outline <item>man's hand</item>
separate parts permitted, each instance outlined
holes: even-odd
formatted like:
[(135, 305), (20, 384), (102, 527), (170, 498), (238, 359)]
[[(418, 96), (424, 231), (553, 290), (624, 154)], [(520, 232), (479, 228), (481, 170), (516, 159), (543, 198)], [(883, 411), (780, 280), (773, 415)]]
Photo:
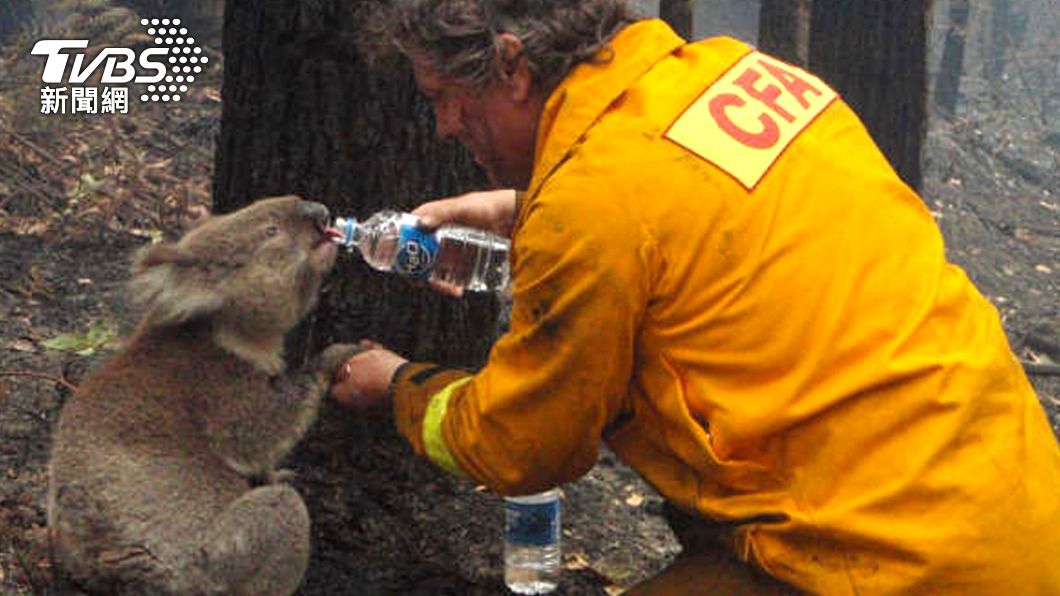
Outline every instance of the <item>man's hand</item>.
[[(455, 197), (428, 202), (410, 212), (419, 217), (419, 226), (432, 230), (446, 224), (462, 225), (492, 232), (506, 238), (510, 237), (517, 212), (517, 192), (512, 189), (473, 192)], [(464, 294), (461, 288), (440, 282), (430, 282), (431, 288), (440, 293), (451, 297), (460, 298)]]
[(389, 391), (391, 379), (398, 368), (408, 360), (376, 343), (368, 340), (362, 340), (359, 345), (365, 350), (352, 356), (338, 369), (330, 391), (332, 398), (341, 405), (353, 410), (364, 410), (388, 406), (391, 398)]
[(473, 192), (456, 197), (428, 202), (421, 205), (410, 213), (420, 218), (420, 225), (425, 228), (434, 229), (445, 224), (457, 224), (493, 232), (505, 238), (510, 238), (516, 215), (516, 191), (512, 189)]

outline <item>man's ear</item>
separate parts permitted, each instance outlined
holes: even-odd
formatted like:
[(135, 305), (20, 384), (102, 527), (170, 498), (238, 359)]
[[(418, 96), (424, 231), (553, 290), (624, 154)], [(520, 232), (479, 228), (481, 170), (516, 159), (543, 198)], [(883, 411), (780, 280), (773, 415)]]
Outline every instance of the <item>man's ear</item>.
[(529, 98), (533, 82), (533, 77), (526, 57), (523, 52), (523, 44), (518, 37), (510, 33), (505, 32), (499, 34), (495, 43), (497, 68), (502, 83), (508, 86), (509, 92), (512, 100), (519, 103), (525, 102)]

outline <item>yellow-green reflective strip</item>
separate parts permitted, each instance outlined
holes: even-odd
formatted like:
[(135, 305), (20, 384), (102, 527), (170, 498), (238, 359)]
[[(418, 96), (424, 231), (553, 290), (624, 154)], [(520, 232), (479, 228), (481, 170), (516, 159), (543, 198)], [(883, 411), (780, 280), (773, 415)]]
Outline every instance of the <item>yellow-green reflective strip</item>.
[(422, 435), (426, 452), (429, 458), (437, 465), (452, 474), (463, 477), (467, 476), (454, 459), (442, 434), (442, 424), (450, 398), (455, 390), (470, 381), (470, 376), (453, 382), (431, 397), (423, 423)]

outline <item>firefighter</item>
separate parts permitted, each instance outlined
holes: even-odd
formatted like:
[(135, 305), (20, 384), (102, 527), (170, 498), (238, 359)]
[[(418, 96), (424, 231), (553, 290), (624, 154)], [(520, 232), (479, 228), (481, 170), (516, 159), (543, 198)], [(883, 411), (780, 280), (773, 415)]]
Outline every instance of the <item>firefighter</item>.
[(351, 359), (331, 390), (334, 399), (354, 410), (392, 404), (397, 427), (417, 451), (443, 468), (506, 495), (532, 493), (575, 480), (593, 467), (601, 440), (666, 497), (684, 554), (673, 566), (638, 588), (644, 593), (765, 593), (793, 589), (824, 593), (1060, 593), (1060, 450), (1032, 388), (1008, 345), (997, 313), (958, 267), (946, 261), (940, 232), (919, 196), (899, 179), (850, 108), (819, 78), (727, 37), (687, 43), (660, 20), (636, 20), (620, 0), (396, 0), (376, 18), (434, 108), (438, 134), (464, 143), (498, 189), (427, 203), (416, 211), (428, 226), (462, 222), (510, 236), (513, 306), (510, 327), (477, 374), (406, 359), (379, 345)]

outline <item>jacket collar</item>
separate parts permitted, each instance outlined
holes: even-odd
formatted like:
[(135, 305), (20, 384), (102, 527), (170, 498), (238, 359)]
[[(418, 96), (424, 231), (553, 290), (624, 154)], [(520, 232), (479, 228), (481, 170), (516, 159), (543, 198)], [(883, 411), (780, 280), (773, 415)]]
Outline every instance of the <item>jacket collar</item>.
[(650, 68), (685, 42), (663, 20), (653, 19), (632, 23), (619, 32), (593, 59), (577, 65), (550, 95), (543, 108), (539, 123), (535, 148), (534, 170), (527, 195), (532, 198), (555, 169), (565, 158), (577, 142), (615, 100)]

